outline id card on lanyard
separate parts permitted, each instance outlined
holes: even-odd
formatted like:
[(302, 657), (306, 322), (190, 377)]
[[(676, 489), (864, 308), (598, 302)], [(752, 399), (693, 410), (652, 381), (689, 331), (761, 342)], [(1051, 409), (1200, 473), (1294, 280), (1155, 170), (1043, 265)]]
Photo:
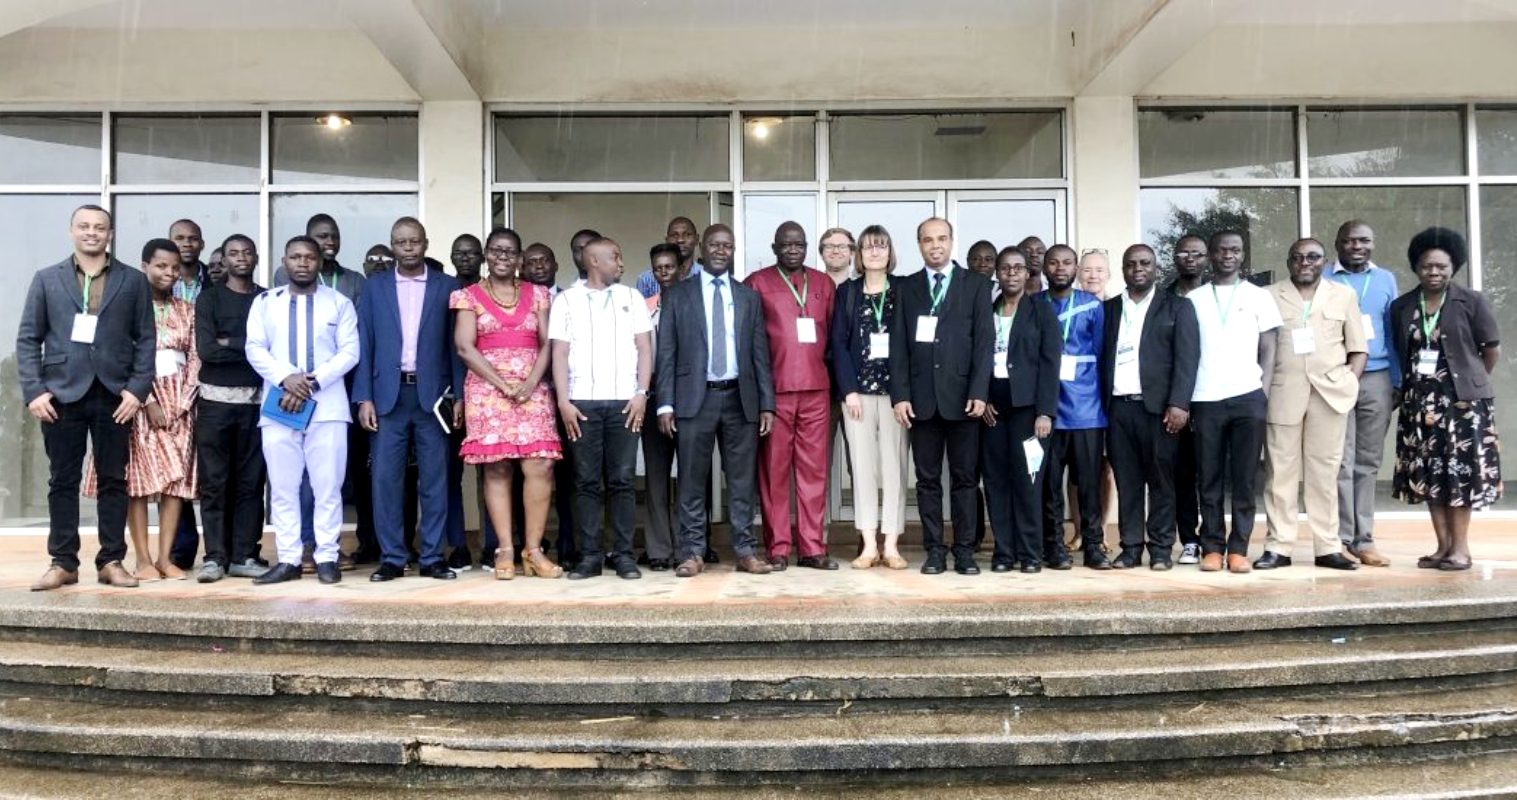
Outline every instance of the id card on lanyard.
[(1420, 324), (1423, 335), (1423, 347), (1418, 351), (1415, 366), (1416, 375), (1432, 377), (1436, 372), (1439, 349), (1433, 342), (1433, 335), (1438, 329), (1443, 304), (1446, 300), (1441, 301), (1438, 310), (1431, 315), (1427, 313), (1425, 295), (1419, 295), (1419, 306), (1421, 314)]
[[(798, 293), (790, 279), (785, 276), (782, 269), (780, 277), (796, 301), (799, 308), (799, 315), (796, 320), (796, 332), (798, 344), (815, 344), (818, 340), (816, 321), (806, 316), (806, 307), (809, 290), (809, 274), (803, 274), (803, 284), (801, 289)], [(803, 273), (807, 269), (802, 267)]]
[[(1073, 310), (1076, 297), (1072, 292), (1070, 297), (1066, 300), (1062, 309), (1056, 309), (1057, 315), (1062, 321), (1062, 335), (1061, 342), (1063, 347), (1067, 347), (1072, 327), (1074, 315)], [(1076, 380), (1078, 362), (1076, 355), (1064, 353), (1061, 355), (1059, 379), (1062, 383)]]
[(933, 343), (936, 339), (936, 328), (938, 321), (937, 313), (947, 293), (952, 280), (952, 267), (948, 267), (939, 275), (943, 276), (943, 280), (930, 290), (931, 306), (929, 314), (918, 316), (915, 341), (919, 343)]
[(83, 282), (82, 297), (80, 303), (80, 313), (74, 315), (70, 338), (72, 342), (92, 345), (95, 339), (98, 320), (98, 316), (89, 312), (92, 285), (96, 276), (83, 272), (84, 278)]

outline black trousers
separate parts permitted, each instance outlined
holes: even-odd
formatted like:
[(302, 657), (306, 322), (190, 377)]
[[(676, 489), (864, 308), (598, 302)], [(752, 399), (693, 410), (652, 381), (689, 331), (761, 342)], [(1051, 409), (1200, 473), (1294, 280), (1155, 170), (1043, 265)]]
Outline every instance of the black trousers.
[(662, 433), (655, 421), (645, 420), (642, 432), (642, 443), (646, 480), (647, 524), (644, 538), (648, 558), (658, 560), (674, 559), (677, 547), (676, 530), (672, 516), (673, 506), (671, 474), (676, 452), (676, 440)]
[(1145, 488), (1147, 503), (1146, 535), (1149, 560), (1166, 561), (1172, 559), (1175, 536), (1174, 464), (1179, 438), (1164, 431), (1162, 416), (1148, 412), (1140, 400), (1113, 398), (1108, 415), (1107, 450), (1118, 492), (1118, 523), (1122, 554), (1140, 558), (1145, 546)]
[(181, 516), (171, 544), (170, 553), (170, 562), (182, 569), (188, 570), (192, 567), (199, 547), (200, 533), (197, 523), (194, 504), (186, 502), (182, 506)]
[(707, 391), (701, 408), (694, 416), (678, 420), (677, 454), (681, 472), (677, 487), (680, 541), (678, 559), (702, 558), (708, 546), (707, 510), (713, 447), (719, 448), (728, 490), (730, 527), (734, 552), (738, 558), (756, 554), (758, 543), (752, 528), (757, 501), (758, 424), (747, 420), (737, 388), (713, 389)]
[(71, 403), (52, 401), (57, 414), (57, 421), (41, 425), (50, 471), (48, 499), (50, 528), (47, 547), (53, 563), (69, 571), (79, 570), (80, 485), (87, 445), (93, 445), (98, 487), (97, 499), (99, 546), (95, 561), (97, 568), (126, 556), (125, 528), (128, 503), (126, 480), (130, 427), (116, 423), (111, 417), (122, 399), (96, 380), (83, 397)]
[[(574, 452), (576, 517), (578, 524), (578, 541), (581, 563), (599, 564), (609, 555), (610, 560), (634, 559), (633, 546), (636, 506), (634, 485), (638, 436), (626, 426), (627, 418), (622, 412), (628, 402), (624, 400), (607, 401), (573, 401), (585, 419), (579, 421), (581, 438), (567, 443)], [(609, 551), (602, 549), (601, 525), (603, 508), (609, 511), (611, 542)]]
[(998, 400), (997, 384), (1005, 384), (1004, 380), (992, 381), (991, 402), (997, 414), (996, 426), (982, 429), (981, 440), (984, 492), (990, 527), (994, 540), (993, 563), (1021, 564), (1041, 562), (1043, 557), (1040, 502), (1044, 469), (1029, 475), (1023, 443), (1034, 434), (1036, 411), (1034, 406), (1010, 407), (1009, 394)]
[[(371, 434), (355, 422), (349, 428), (347, 469), (345, 480), (356, 515), (355, 535), (359, 551), (377, 556), (381, 551), (374, 524), (372, 484), (369, 478), (371, 471)], [(408, 504), (415, 506), (415, 480), (408, 474), (407, 478)], [(415, 525), (413, 520), (407, 527), (407, 531), (414, 531)], [(414, 510), (410, 519), (414, 520)]]
[(266, 466), (262, 453), (259, 423), (260, 407), (256, 404), (227, 404), (202, 399), (198, 401), (195, 434), (199, 474), (199, 489), (207, 562), (218, 562), (223, 568), (258, 556), (264, 517), (263, 499)]
[(1199, 544), (1199, 499), (1194, 426), (1192, 421), (1177, 436), (1173, 485), (1175, 489), (1175, 516), (1178, 539), (1182, 545)]
[(942, 558), (948, 548), (944, 541), (942, 511), (943, 504), (942, 467), (946, 452), (949, 474), (950, 511), (953, 525), (952, 553), (956, 560), (971, 558), (973, 554), (979, 478), (977, 473), (979, 454), (979, 436), (983, 423), (976, 419), (952, 421), (935, 416), (913, 420), (909, 433), (916, 476), (916, 496), (923, 532), (923, 544), (930, 558)]
[[(1261, 389), (1221, 401), (1192, 403), (1192, 412), (1200, 486), (1201, 543), (1203, 552), (1246, 555), (1255, 517), (1255, 485), (1265, 428), (1266, 399)], [(1224, 523), (1224, 481), (1230, 482), (1232, 522), (1230, 534)]]
[(1102, 461), (1105, 430), (1100, 428), (1065, 430), (1055, 429), (1047, 441), (1043, 494), (1044, 508), (1043, 531), (1045, 558), (1052, 562), (1064, 560), (1068, 555), (1063, 536), (1063, 524), (1065, 509), (1064, 484), (1066, 468), (1071, 472), (1071, 481), (1076, 487), (1080, 517), (1075, 523), (1081, 538), (1083, 554), (1088, 558), (1100, 553), (1104, 537), (1100, 493), (1102, 478)]

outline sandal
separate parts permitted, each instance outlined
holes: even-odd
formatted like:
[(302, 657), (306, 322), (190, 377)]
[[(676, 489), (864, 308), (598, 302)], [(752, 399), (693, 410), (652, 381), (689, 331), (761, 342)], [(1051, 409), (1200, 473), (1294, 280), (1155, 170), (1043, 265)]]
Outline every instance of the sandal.
[(1437, 569), (1441, 571), (1465, 571), (1471, 569), (1472, 565), (1472, 560), (1457, 561), (1450, 558), (1445, 558), (1437, 565)]
[(898, 554), (893, 555), (886, 555), (882, 557), (884, 565), (890, 569), (895, 570), (905, 570), (909, 565), (906, 559)]
[(534, 576), (544, 578), (561, 578), (565, 572), (562, 567), (554, 563), (543, 553), (542, 549), (539, 547), (526, 550), (522, 562), (522, 567), (524, 575), (529, 577)]
[(1419, 557), (1415, 565), (1421, 569), (1437, 569), (1444, 558), (1433, 555)]
[(506, 548), (497, 548), (494, 554), (493, 575), (496, 580), (512, 580), (516, 575), (516, 568), (513, 562), (513, 550)]
[(852, 569), (869, 569), (882, 563), (882, 559), (876, 554), (862, 554), (851, 562)]

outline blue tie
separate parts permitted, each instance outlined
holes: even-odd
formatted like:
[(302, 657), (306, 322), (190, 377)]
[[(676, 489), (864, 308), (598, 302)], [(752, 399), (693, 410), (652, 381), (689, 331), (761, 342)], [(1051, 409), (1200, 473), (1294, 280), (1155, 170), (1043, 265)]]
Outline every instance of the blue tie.
[(722, 297), (723, 281), (719, 278), (712, 280), (713, 294), (711, 313), (711, 337), (710, 370), (712, 375), (719, 379), (726, 375), (727, 369), (725, 304)]

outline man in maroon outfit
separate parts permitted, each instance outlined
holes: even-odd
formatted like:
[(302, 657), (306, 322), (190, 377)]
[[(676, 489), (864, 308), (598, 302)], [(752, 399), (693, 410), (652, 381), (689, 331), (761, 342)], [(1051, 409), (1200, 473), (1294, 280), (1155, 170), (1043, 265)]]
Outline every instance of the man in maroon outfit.
[[(777, 227), (772, 248), (778, 263), (756, 272), (744, 282), (760, 296), (769, 343), (777, 406), (772, 432), (760, 442), (759, 484), (764, 540), (773, 569), (784, 570), (793, 546), (799, 550), (798, 566), (829, 570), (838, 569), (838, 564), (827, 556), (823, 522), (827, 499), (826, 484), (830, 451), (830, 379), (826, 361), (828, 334), (835, 296), (835, 284), (825, 273), (806, 267), (807, 241), (803, 227), (791, 220)], [(796, 527), (791, 526), (791, 480), (793, 475), (796, 504)]]

